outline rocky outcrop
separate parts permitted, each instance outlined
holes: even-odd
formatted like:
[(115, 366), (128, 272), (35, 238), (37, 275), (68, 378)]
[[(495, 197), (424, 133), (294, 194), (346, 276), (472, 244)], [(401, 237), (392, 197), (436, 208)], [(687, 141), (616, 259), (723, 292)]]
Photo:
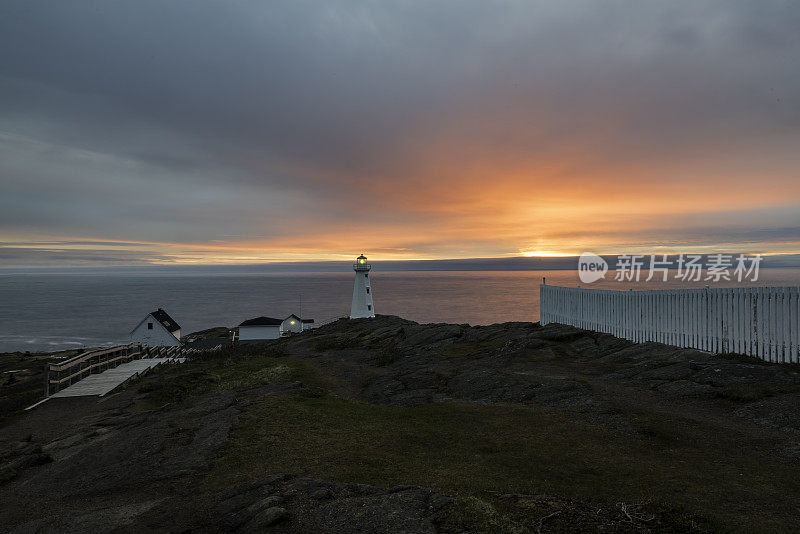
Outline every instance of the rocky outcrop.
[(386, 490), (369, 485), (334, 483), (308, 477), (295, 477), (288, 475), (274, 475), (228, 490), (220, 495), (216, 512), (220, 517), (219, 528), (227, 532), (252, 532), (271, 526), (270, 532), (319, 532), (342, 533), (385, 532), (436, 533), (432, 518), (444, 506), (452, 501), (448, 498), (413, 486), (404, 486)]
[(335, 322), (287, 342), (287, 350), (299, 357), (309, 357), (326, 362), (325, 371), (341, 379), (364, 384), (359, 396), (369, 402), (402, 406), (410, 406), (433, 402), (462, 401), (482, 404), (509, 403), (575, 409), (596, 420), (614, 409), (607, 395), (599, 394), (607, 388), (621, 386), (632, 389), (656, 392), (668, 399), (724, 399), (753, 405), (733, 407), (735, 414), (759, 424), (800, 432), (793, 401), (800, 390), (800, 375), (796, 366), (772, 365), (747, 357), (722, 357), (691, 349), (682, 349), (656, 343), (637, 344), (608, 335), (555, 324), (542, 327), (533, 323), (508, 323), (486, 326), (419, 324), (396, 317), (380, 316), (374, 319)]

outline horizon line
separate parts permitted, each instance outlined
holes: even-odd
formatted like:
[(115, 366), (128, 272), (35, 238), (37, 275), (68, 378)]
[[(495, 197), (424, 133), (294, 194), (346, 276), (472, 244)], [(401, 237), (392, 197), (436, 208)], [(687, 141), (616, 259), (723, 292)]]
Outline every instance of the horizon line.
[[(123, 262), (92, 265), (37, 265), (6, 267), (0, 267), (0, 274), (23, 274), (27, 272), (80, 271), (129, 270), (139, 271), (148, 270), (186, 270), (231, 269), (235, 270), (251, 268), (275, 270), (280, 268), (305, 267), (306, 272), (312, 272), (314, 268), (344, 268), (352, 264), (354, 260), (282, 260), (245, 263), (158, 262), (127, 264)], [(451, 270), (455, 271), (482, 270), (576, 270), (578, 255), (567, 256), (520, 256), (430, 259), (391, 259), (372, 261), (378, 266), (385, 266), (390, 268), (381, 270), (394, 270), (391, 268), (406, 267), (398, 270)], [(762, 268), (800, 267), (800, 253), (763, 253)], [(676, 258), (681, 254), (635, 254), (635, 256), (646, 258), (650, 256)], [(632, 254), (597, 254), (606, 260)], [(704, 253), (696, 253), (705, 260), (712, 254)], [(723, 253), (735, 257), (738, 253)]]

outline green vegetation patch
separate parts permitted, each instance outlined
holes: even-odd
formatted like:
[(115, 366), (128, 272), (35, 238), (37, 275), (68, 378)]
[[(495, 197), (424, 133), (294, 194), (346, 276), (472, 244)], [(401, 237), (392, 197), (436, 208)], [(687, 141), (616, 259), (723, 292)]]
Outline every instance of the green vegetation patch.
[(796, 393), (800, 392), (800, 388), (795, 385), (791, 384), (784, 385), (766, 382), (753, 382), (755, 383), (739, 384), (715, 388), (713, 392), (716, 397), (723, 398), (735, 401), (753, 401), (781, 394), (790, 393)]
[(524, 522), (515, 520), (508, 514), (499, 513), (491, 503), (477, 497), (470, 496), (457, 498), (452, 504), (446, 507), (438, 519), (437, 526), (439, 531), (447, 534), (451, 533), (455, 534), (463, 532), (490, 532), (500, 534), (523, 534), (529, 532), (524, 526)]
[[(3, 427), (20, 416), (25, 408), (32, 405), (44, 397), (44, 380), (43, 370), (45, 365), (51, 358), (51, 353), (0, 353), (0, 427)], [(54, 353), (64, 359), (75, 355), (82, 351), (73, 350)]]
[(191, 396), (222, 391), (241, 391), (272, 383), (292, 381), (302, 381), (313, 385), (318, 380), (301, 361), (283, 357), (279, 346), (250, 347), (247, 351), (219, 351), (208, 355), (201, 359), (192, 360), (180, 365), (158, 368), (153, 372), (130, 386), (136, 388), (141, 393), (148, 393), (144, 408), (151, 409), (178, 402)]
[(320, 391), (315, 396), (269, 397), (249, 407), (233, 430), (226, 450), (215, 466), (208, 481), (223, 488), (268, 474), (283, 472), (387, 487), (412, 483), (467, 500), (460, 512), (454, 508), (451, 525), (472, 525), (471, 531), (514, 531), (515, 525), (529, 524), (479, 506), (481, 501), (495, 503), (502, 494), (556, 495), (606, 506), (610, 503), (670, 503), (668, 507), (690, 510), (718, 524), (722, 530), (769, 528), (786, 530), (794, 526), (799, 465), (773, 462), (747, 454), (729, 437), (691, 422), (661, 414), (638, 413), (637, 424), (646, 431), (634, 435), (617, 433), (557, 410), (503, 405), (483, 406), (455, 403), (431, 404), (408, 408), (366, 404), (348, 400)]
[(503, 346), (503, 341), (484, 341), (482, 342), (457, 342), (447, 346), (442, 351), (442, 355), (446, 357), (464, 357), (482, 353), (491, 352), (497, 350)]
[(364, 333), (358, 334), (328, 334), (316, 336), (313, 340), (312, 345), (313, 350), (319, 352), (360, 348), (364, 347), (364, 341), (363, 337)]
[(402, 352), (393, 347), (387, 347), (383, 349), (376, 351), (376, 355), (373, 361), (374, 364), (379, 367), (386, 367), (402, 359), (405, 356)]
[(671, 506), (665, 506), (651, 501), (635, 502), (620, 502), (601, 504), (575, 501), (568, 499), (543, 495), (534, 496), (506, 495), (488, 501), (473, 496), (457, 498), (436, 517), (437, 529), (446, 534), (456, 534), (465, 532), (501, 534), (527, 534), (538, 532), (700, 532), (716, 528), (702, 518)]
[(568, 331), (566, 332), (558, 330), (554, 330), (552, 331), (544, 331), (539, 334), (539, 338), (550, 341), (561, 343), (569, 343), (587, 337), (591, 337), (591, 334), (587, 331), (582, 330)]

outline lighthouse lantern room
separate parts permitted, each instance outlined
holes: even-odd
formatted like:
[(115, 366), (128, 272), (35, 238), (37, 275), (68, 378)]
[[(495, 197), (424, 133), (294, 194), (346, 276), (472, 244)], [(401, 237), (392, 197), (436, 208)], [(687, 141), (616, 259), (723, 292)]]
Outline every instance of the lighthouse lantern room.
[(374, 318), (375, 316), (370, 285), (369, 273), (371, 266), (367, 261), (367, 259), (363, 254), (356, 259), (356, 263), (353, 266), (355, 273), (355, 277), (353, 293), (350, 316), (351, 319), (360, 318)]

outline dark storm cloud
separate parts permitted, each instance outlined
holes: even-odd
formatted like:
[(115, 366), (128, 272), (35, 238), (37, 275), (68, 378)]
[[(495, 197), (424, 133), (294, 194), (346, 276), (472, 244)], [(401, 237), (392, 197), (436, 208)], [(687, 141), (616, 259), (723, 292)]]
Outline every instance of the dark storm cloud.
[(76, 246), (109, 247), (144, 247), (152, 245), (148, 243), (120, 242), (98, 241), (45, 241), (27, 242), (21, 241), (19, 242), (0, 242), (0, 248), (31, 247), (53, 247)]
[(28, 266), (39, 267), (61, 266), (66, 267), (87, 267), (112, 264), (125, 265), (150, 265), (154, 262), (167, 262), (173, 259), (170, 255), (149, 255), (144, 259), (140, 253), (132, 251), (107, 250), (73, 250), (53, 248), (49, 249), (32, 249), (28, 248), (0, 247), (0, 268), (4, 269), (13, 268), (20, 268)]
[(569, 164), (585, 173), (620, 163), (662, 163), (727, 150), (729, 158), (745, 158), (739, 147), (762, 143), (778, 147), (771, 166), (790, 169), (798, 159), (780, 146), (796, 144), (800, 122), (800, 12), (792, 2), (392, 2), (64, 1), (4, 1), (0, 11), (0, 218), (4, 234), (35, 235), (171, 242), (200, 242), (234, 235), (257, 239), (306, 234), (318, 227), (346, 225), (354, 209), (388, 226), (415, 223), (448, 224), (448, 216), (437, 211), (437, 203), (450, 201), (446, 193), (401, 204), (403, 193), (439, 180), (443, 192), (460, 187), (458, 167), (489, 159), (501, 166), (527, 168), (558, 154), (581, 154)]

